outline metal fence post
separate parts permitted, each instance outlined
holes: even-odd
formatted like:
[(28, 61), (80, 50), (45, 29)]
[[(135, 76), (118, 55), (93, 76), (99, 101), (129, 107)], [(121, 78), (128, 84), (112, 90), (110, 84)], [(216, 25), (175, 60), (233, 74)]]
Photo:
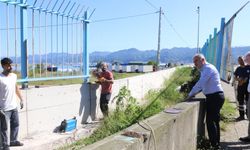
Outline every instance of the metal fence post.
[(89, 22), (87, 19), (87, 16), (88, 14), (86, 10), (84, 14), (83, 27), (83, 68), (84, 82), (88, 82), (89, 78), (89, 54), (87, 46), (87, 42), (88, 30), (87, 26)]
[(224, 30), (225, 22), (225, 18), (222, 18), (221, 20), (220, 33), (218, 39), (219, 37), (218, 44), (217, 58), (217, 62), (216, 66), (219, 72), (222, 72), (220, 71), (221, 65), (221, 58), (222, 52), (223, 40)]
[[(20, 1), (22, 5), (20, 8), (20, 31), (21, 53), (21, 79), (26, 79), (27, 77), (28, 72), (27, 67), (28, 63), (27, 56), (27, 40), (28, 36), (27, 31), (27, 7), (25, 3), (24, 4), (24, 0), (20, 0)], [(27, 86), (24, 84), (21, 86), (24, 88)]]
[(213, 51), (212, 56), (212, 63), (215, 67), (216, 65), (216, 60), (217, 54), (216, 56), (217, 48), (216, 50), (217, 46), (216, 48), (217, 40), (217, 28), (214, 28), (214, 34), (212, 42), (212, 51), (213, 49), (212, 53)]

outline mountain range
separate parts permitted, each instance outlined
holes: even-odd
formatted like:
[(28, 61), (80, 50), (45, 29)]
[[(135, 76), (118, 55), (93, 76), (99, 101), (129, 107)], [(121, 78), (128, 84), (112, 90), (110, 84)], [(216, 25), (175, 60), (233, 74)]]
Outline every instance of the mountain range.
[[(126, 49), (113, 52), (96, 52), (90, 53), (90, 62), (93, 63), (101, 61), (110, 62), (110, 63), (115, 62), (125, 63), (132, 62), (142, 62), (155, 61), (157, 52), (156, 50), (139, 50), (135, 48), (129, 48), (131, 49)], [(194, 54), (195, 54), (197, 50), (196, 48), (180, 47), (175, 47), (171, 49), (162, 49), (160, 52), (160, 62), (163, 63), (170, 63), (168, 62), (175, 63), (175, 62), (182, 63), (192, 63), (192, 58)], [(232, 54), (234, 62), (235, 63), (237, 63), (237, 57), (241, 55), (245, 55), (249, 50), (250, 52), (250, 46), (246, 46), (242, 47), (232, 47)]]
[[(93, 52), (89, 54), (89, 56), (90, 64), (94, 64), (98, 62), (103, 61), (111, 63), (116, 62), (122, 63), (137, 62), (141, 62), (156, 61), (156, 57), (157, 51), (155, 50), (141, 50), (134, 48), (129, 48), (131, 49), (126, 49), (120, 50), (113, 52), (104, 51), (98, 52)], [(166, 63), (181, 63), (185, 64), (188, 63), (192, 63), (192, 58), (194, 54), (195, 54), (197, 50), (196, 48), (180, 47), (173, 47), (175, 48), (167, 49), (162, 49), (160, 52), (160, 62), (165, 64)], [(67, 62), (76, 64), (82, 60), (82, 54), (76, 54), (56, 53), (49, 53), (46, 55), (41, 55), (41, 58), (38, 54), (33, 56), (29, 55), (28, 60), (31, 65), (33, 61), (37, 64), (40, 62), (40, 58), (42, 63), (45, 63), (47, 58), (47, 63), (58, 64), (67, 63)], [(250, 46), (246, 46), (242, 47), (233, 47), (232, 50), (232, 54), (234, 62), (235, 63), (237, 63), (237, 58), (238, 56), (246, 54), (250, 50)], [(18, 57), (16, 62), (20, 63), (20, 57)], [(16, 59), (13, 56), (12, 59)]]

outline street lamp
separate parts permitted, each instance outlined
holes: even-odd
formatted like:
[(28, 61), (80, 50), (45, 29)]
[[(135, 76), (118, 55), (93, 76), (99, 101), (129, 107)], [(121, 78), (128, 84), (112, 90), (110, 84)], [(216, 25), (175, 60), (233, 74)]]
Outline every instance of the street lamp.
[(199, 50), (199, 29), (200, 15), (200, 8), (198, 5), (197, 9), (198, 19), (198, 25), (197, 29), (198, 27), (197, 31), (198, 29), (197, 34), (197, 53), (201, 52)]

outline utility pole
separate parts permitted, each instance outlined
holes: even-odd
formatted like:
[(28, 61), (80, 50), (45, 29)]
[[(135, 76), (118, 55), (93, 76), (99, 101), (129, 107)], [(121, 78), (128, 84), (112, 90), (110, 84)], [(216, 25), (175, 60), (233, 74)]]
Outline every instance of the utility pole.
[(200, 53), (199, 46), (199, 29), (200, 15), (200, 8), (198, 5), (197, 9), (198, 19), (198, 24), (197, 31), (198, 29), (197, 34), (197, 53)]
[(161, 32), (161, 20), (162, 10), (160, 6), (159, 15), (159, 20), (158, 35), (158, 41), (157, 56), (157, 63), (156, 61), (157, 65), (157, 70), (159, 70), (160, 60), (160, 46)]

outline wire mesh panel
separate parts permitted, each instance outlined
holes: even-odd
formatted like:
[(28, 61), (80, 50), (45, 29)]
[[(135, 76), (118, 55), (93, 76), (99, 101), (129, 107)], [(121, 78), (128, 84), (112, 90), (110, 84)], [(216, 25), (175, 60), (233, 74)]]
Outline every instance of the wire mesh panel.
[(202, 50), (202, 52), (207, 59), (208, 62), (215, 65), (218, 70), (219, 70), (221, 78), (222, 79), (225, 81), (228, 81), (229, 77), (233, 75), (233, 64), (231, 58), (231, 45), (232, 37), (233, 23), (233, 19), (230, 19), (226, 25), (227, 26), (223, 26), (225, 25), (224, 20), (226, 19), (222, 18), (221, 21), (221, 28), (219, 32), (218, 33), (216, 28), (214, 31), (214, 37), (210, 36), (209, 39), (203, 47)]
[(13, 60), (14, 64), (13, 70), (18, 74), (19, 80), (21, 82), (31, 81), (48, 80), (75, 78), (88, 78), (88, 65), (86, 68), (86, 60), (88, 60), (88, 55), (86, 43), (87, 39), (86, 35), (88, 22), (86, 21), (87, 13), (82, 6), (70, 1), (64, 0), (33, 0), (27, 1), (23, 0), (17, 1), (6, 1), (0, 0), (0, 21), (0, 58), (9, 57)]

